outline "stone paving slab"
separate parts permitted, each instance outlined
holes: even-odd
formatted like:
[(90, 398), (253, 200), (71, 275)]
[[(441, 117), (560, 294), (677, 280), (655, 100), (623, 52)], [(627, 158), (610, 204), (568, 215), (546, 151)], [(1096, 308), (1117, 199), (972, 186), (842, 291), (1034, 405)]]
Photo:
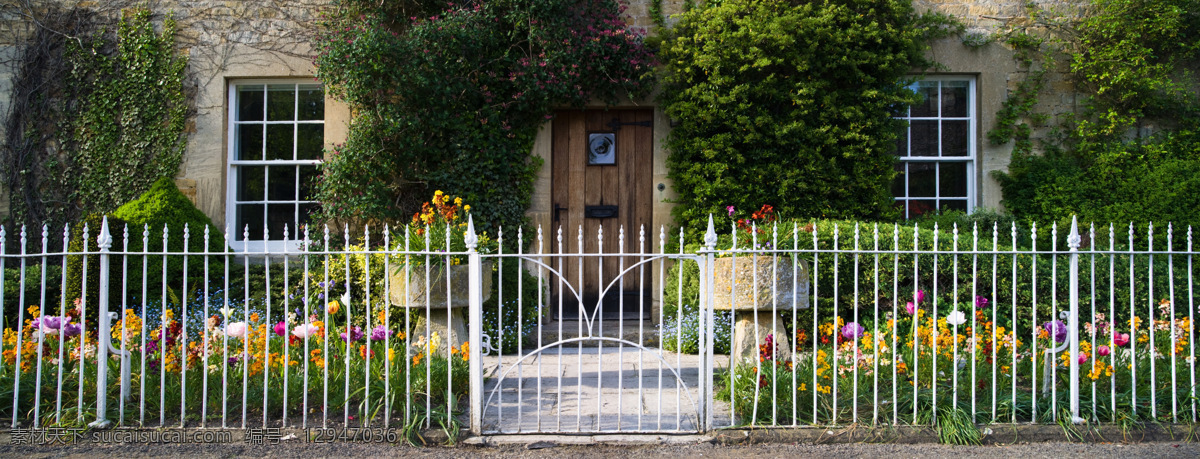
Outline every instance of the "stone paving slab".
[[(483, 427), (486, 433), (589, 433), (648, 432), (693, 433), (699, 431), (699, 356), (675, 353), (654, 348), (646, 349), (606, 344), (602, 347), (584, 347), (573, 343), (520, 358), (516, 356), (485, 356), (484, 361), (485, 381)], [(728, 401), (714, 403), (714, 416), (718, 421), (730, 419)], [(728, 364), (728, 357), (718, 356), (716, 365)]]

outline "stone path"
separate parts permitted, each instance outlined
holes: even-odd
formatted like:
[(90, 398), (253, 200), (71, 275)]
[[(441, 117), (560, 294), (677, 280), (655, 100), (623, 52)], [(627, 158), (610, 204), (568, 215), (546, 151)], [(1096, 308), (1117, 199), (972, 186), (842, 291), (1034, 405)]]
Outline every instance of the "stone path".
[[(648, 350), (605, 342), (601, 348), (592, 340), (588, 344), (570, 343), (519, 359), (515, 356), (488, 356), (484, 358), (485, 385), (483, 423), (484, 431), (490, 433), (578, 432), (583, 433), (612, 432), (696, 432), (699, 428), (699, 356), (674, 353), (653, 348)], [(729, 403), (717, 401), (713, 408), (718, 427), (729, 422)], [(728, 356), (717, 356), (715, 366), (727, 365)]]

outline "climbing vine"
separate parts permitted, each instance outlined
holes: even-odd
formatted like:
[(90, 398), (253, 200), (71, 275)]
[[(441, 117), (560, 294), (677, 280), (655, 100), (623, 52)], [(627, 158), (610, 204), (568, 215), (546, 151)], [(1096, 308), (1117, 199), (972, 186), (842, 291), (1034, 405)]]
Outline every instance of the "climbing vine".
[[(1194, 78), (1195, 63), (1200, 56), (1200, 0), (1092, 0), (1079, 17), (1051, 18), (1035, 11), (1029, 23), (1050, 26), (1050, 39), (1043, 43), (1019, 32), (1011, 35), (1008, 42), (1020, 64), (1028, 68), (1040, 60), (1040, 69), (1030, 71), (998, 113), (998, 122), (988, 135), (993, 144), (1016, 140), (1008, 172), (994, 174), (1003, 189), (1003, 204), (1018, 218), (1047, 221), (1075, 213), (1085, 220), (1147, 223), (1169, 221), (1178, 225), (1200, 223), (1193, 209), (1200, 208), (1200, 148), (1200, 94)], [(1081, 108), (1056, 128), (1062, 135), (1043, 138), (1035, 153), (1028, 126), (1020, 120), (1044, 120), (1047, 115), (1036, 113), (1037, 95), (1043, 87), (1047, 72), (1060, 62), (1069, 64), (1069, 74), (1082, 101)]]
[(183, 83), (187, 59), (175, 51), (175, 22), (167, 18), (157, 32), (148, 11), (134, 9), (113, 22), (110, 15), (91, 10), (75, 9), (43, 15), (44, 20), (27, 41), (17, 68), (0, 167), (10, 202), (10, 220), (30, 224), (74, 222), (87, 213), (109, 212), (146, 191), (158, 179), (176, 175), (186, 143), (184, 131), (190, 105)]
[(317, 73), (333, 95), (346, 101), (355, 113), (346, 142), (331, 150), (316, 187), (324, 218), (405, 222), (436, 189), (471, 201), (476, 222), (485, 232), (495, 225), (516, 226), (523, 221), (540, 161), (531, 155), (533, 141), (541, 125), (560, 107), (581, 107), (593, 100), (615, 103), (620, 96), (638, 96), (650, 90), (654, 59), (638, 36), (628, 31), (621, 15), (624, 7), (611, 0), (506, 0), (454, 2), (386, 2), (341, 0), (324, 22), (325, 32), (317, 41)]

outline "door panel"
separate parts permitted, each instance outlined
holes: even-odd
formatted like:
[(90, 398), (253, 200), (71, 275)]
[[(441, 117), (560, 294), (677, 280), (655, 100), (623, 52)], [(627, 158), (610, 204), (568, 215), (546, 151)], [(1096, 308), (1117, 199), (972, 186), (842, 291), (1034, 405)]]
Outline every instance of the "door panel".
[[(641, 225), (650, 223), (652, 188), (652, 110), (574, 110), (557, 112), (553, 124), (552, 157), (554, 225), (563, 229), (563, 250), (567, 253), (579, 252), (578, 236), (581, 227), (583, 236), (583, 254), (639, 252), (638, 232)], [(619, 274), (622, 260), (618, 257), (582, 257), (564, 260), (564, 275), (576, 287), (582, 282), (585, 311), (591, 313), (596, 307), (600, 290)], [(622, 315), (620, 307), (623, 296), (625, 318), (635, 318), (642, 298), (647, 315), (650, 308), (649, 296), (650, 274), (646, 271), (644, 286), (639, 281), (637, 269), (624, 276), (624, 285), (616, 285), (605, 294), (602, 317), (613, 320)], [(589, 164), (589, 155), (594, 152), (589, 136), (613, 134), (615, 151), (613, 164)], [(563, 299), (563, 318), (570, 320), (578, 318), (578, 304), (569, 292)], [(637, 263), (638, 256), (623, 257), (624, 267)], [(620, 244), (619, 233), (623, 226), (625, 232), (624, 245)], [(603, 228), (603, 247), (597, 237), (597, 231)], [(616, 215), (607, 215), (610, 208), (616, 205)], [(599, 155), (596, 162), (605, 163), (606, 155)], [(596, 211), (589, 216), (587, 211), (589, 207)], [(556, 296), (559, 287), (554, 285)]]

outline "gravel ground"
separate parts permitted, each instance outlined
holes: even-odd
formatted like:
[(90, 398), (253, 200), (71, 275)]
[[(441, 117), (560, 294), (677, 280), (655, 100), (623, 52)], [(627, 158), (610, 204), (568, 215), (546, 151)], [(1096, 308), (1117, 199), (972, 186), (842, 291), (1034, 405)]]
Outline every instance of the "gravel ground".
[(250, 446), (239, 444), (213, 445), (126, 445), (28, 446), (0, 445), (0, 456), (28, 458), (82, 458), (105, 457), (138, 458), (180, 457), (268, 457), (307, 458), (352, 456), (393, 457), (417, 456), (439, 458), (484, 457), (560, 457), (576, 459), (598, 457), (644, 458), (659, 457), (706, 457), (729, 458), (764, 457), (914, 457), (995, 458), (999, 457), (1046, 458), (1082, 457), (1093, 458), (1167, 457), (1191, 458), (1200, 457), (1200, 443), (1160, 442), (1130, 444), (1108, 443), (1071, 443), (1051, 442), (972, 447), (937, 445), (860, 444), (802, 445), (770, 444), (766, 445), (724, 446), (710, 444), (618, 446), (605, 445), (536, 447), (549, 445), (510, 445), (486, 447), (470, 446), (423, 448), (407, 446), (342, 443), (334, 444), (282, 444), (274, 446)]

